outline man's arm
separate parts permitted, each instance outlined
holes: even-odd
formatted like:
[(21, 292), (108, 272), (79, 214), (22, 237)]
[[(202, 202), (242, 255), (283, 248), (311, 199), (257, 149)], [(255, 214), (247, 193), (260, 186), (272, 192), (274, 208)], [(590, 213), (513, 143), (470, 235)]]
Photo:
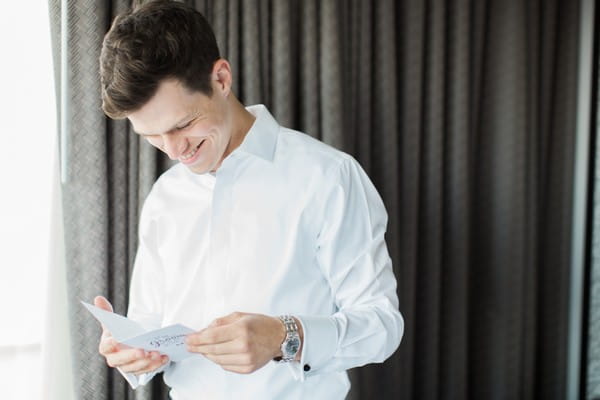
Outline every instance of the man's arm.
[(319, 197), (322, 201), (320, 220), (324, 222), (318, 236), (316, 259), (334, 297), (336, 312), (328, 316), (298, 315), (304, 328), (304, 344), (299, 379), (316, 374), (340, 371), (375, 362), (382, 362), (396, 350), (403, 334), (404, 323), (398, 308), (397, 286), (385, 240), (387, 216), (383, 202), (367, 175), (353, 158), (347, 157), (328, 178), (334, 184)]

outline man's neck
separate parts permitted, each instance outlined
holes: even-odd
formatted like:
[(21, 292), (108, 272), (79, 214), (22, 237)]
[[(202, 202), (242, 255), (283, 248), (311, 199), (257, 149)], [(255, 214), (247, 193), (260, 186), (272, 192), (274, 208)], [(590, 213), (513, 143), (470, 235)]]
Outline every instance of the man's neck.
[(233, 109), (233, 119), (230, 152), (239, 147), (248, 133), (254, 123), (256, 117), (247, 110), (239, 101), (235, 96), (231, 95), (228, 101), (231, 102), (231, 106)]
[[(246, 109), (232, 93), (227, 100), (232, 110), (232, 130), (229, 144), (222, 159), (224, 159), (238, 147), (239, 147), (251, 128), (256, 118), (249, 112)], [(215, 170), (219, 168), (222, 161), (221, 161)]]

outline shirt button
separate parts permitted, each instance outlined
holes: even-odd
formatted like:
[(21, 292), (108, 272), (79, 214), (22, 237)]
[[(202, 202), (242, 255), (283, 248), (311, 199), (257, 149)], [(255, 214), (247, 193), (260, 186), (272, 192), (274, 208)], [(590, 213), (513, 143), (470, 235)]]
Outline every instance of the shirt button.
[(303, 368), (304, 371), (307, 372), (311, 370), (311, 369), (310, 365), (306, 364), (305, 364)]

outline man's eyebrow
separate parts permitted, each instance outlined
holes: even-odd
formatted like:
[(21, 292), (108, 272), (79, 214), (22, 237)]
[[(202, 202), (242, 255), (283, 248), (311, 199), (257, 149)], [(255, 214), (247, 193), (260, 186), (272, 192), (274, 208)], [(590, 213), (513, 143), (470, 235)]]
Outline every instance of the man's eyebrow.
[[(181, 119), (169, 129), (165, 132), (168, 133), (174, 130), (179, 126), (185, 122), (189, 120), (196, 118), (197, 117), (188, 114), (183, 118)], [(137, 134), (141, 136), (152, 136), (159, 135), (161, 134), (151, 133), (145, 133), (137, 131), (132, 124), (132, 130)]]

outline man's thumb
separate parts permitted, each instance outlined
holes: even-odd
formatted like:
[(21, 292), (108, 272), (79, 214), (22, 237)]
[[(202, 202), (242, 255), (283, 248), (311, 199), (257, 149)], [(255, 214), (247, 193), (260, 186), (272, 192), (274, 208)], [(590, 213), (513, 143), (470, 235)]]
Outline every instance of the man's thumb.
[(97, 296), (94, 300), (94, 305), (97, 307), (110, 312), (113, 312), (113, 308), (111, 304), (105, 297), (101, 296)]

